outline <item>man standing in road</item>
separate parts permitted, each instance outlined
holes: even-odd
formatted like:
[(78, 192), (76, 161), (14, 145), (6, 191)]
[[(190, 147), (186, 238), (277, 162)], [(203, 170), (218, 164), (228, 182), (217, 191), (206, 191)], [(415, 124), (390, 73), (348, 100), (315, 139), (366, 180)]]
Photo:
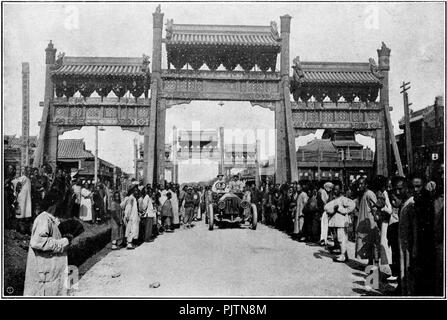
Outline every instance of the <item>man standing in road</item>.
[(358, 189), (360, 197), (359, 206), (359, 212), (356, 230), (356, 256), (357, 256), (363, 259), (368, 259), (368, 264), (371, 265), (373, 264), (378, 266), (379, 262), (380, 231), (375, 217), (377, 198), (373, 191), (369, 190), (368, 181), (365, 177), (359, 178)]
[(328, 226), (331, 227), (336, 228), (336, 240), (340, 245), (340, 255), (333, 260), (336, 262), (345, 262), (347, 259), (347, 228), (349, 224), (349, 214), (355, 210), (355, 202), (341, 194), (341, 186), (337, 184), (334, 187), (333, 191), (334, 199), (328, 202), (324, 208), (325, 212), (328, 214), (329, 218)]
[(330, 199), (331, 193), (334, 185), (330, 182), (325, 182), (322, 188), (320, 188), (317, 194), (317, 198), (318, 208), (320, 212), (321, 216), (320, 245), (324, 246), (327, 244), (328, 228), (328, 218), (327, 214), (324, 210), (324, 207)]

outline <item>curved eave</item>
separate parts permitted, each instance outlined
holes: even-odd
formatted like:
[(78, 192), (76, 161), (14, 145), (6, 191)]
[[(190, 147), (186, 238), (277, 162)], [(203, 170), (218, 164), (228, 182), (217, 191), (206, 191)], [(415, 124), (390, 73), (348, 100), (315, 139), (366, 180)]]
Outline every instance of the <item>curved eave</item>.
[(144, 79), (151, 74), (142, 71), (141, 66), (137, 65), (111, 65), (70, 64), (60, 66), (58, 69), (52, 71), (51, 74), (53, 78), (114, 78), (140, 79)]
[(210, 48), (255, 48), (263, 50), (267, 52), (272, 52), (279, 53), (281, 48), (281, 43), (273, 39), (267, 39), (263, 37), (262, 38), (254, 37), (245, 38), (241, 37), (220, 37), (213, 39), (208, 39), (199, 40), (202, 38), (190, 38), (192, 39), (187, 41), (183, 40), (165, 40), (167, 52), (185, 49)]
[[(301, 80), (300, 83), (301, 86), (307, 86), (305, 87), (318, 85), (321, 86), (345, 86), (350, 85), (348, 86), (371, 87), (379, 88), (383, 86), (382, 85), (380, 81), (375, 82), (355, 81), (337, 81), (317, 80)], [(296, 84), (295, 80), (291, 80), (291, 83)]]

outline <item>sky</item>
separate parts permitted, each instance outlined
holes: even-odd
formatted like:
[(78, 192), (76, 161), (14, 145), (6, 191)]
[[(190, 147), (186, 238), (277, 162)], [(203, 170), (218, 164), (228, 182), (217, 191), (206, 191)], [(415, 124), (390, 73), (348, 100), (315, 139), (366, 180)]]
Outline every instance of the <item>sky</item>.
[[(140, 57), (144, 54), (152, 55), (152, 14), (159, 3), (164, 14), (164, 20), (173, 18), (175, 23), (269, 25), (272, 20), (280, 24), (279, 16), (286, 14), (292, 16), (290, 42), (290, 60), (299, 55), (302, 61), (367, 62), (371, 56), (377, 61), (377, 50), (383, 40), (391, 50), (390, 91), (391, 118), (397, 133), (397, 122), (403, 115), (402, 97), (399, 92), (402, 81), (411, 82), (409, 97), (414, 111), (432, 104), (436, 95), (444, 95), (444, 3), (221, 3), (164, 3), (160, 2), (153, 3), (3, 3), (3, 84), (3, 129), (5, 134), (21, 134), (21, 62), (30, 62), (30, 124), (30, 134), (37, 136), (43, 108), (39, 106), (39, 101), (43, 101), (45, 72), (45, 48), (51, 38), (58, 51), (65, 52), (67, 56), (95, 56)], [(274, 129), (274, 112), (257, 107), (253, 107), (247, 102), (224, 102), (224, 107), (219, 107), (216, 102), (194, 102), (190, 104), (174, 107), (167, 112), (167, 136), (174, 126), (190, 128), (193, 122), (200, 122), (201, 128), (215, 128), (219, 126), (258, 129)], [(107, 128), (99, 137), (99, 156), (122, 167), (126, 172), (132, 172), (132, 156), (133, 140), (138, 134), (115, 128)], [(79, 131), (68, 132), (59, 138), (85, 138), (87, 149), (94, 150), (94, 128), (84, 128)], [(311, 135), (297, 140), (297, 145), (302, 145), (316, 136)], [(373, 147), (372, 139), (359, 137), (359, 141)], [(164, 54), (162, 67), (166, 67), (166, 59)]]

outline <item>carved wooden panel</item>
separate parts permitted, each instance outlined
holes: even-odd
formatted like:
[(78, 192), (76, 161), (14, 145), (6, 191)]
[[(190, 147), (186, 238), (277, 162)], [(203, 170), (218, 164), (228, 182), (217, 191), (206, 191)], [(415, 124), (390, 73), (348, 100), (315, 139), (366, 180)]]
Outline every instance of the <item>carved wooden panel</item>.
[(133, 99), (122, 99), (120, 100), (112, 98), (108, 99), (92, 98), (83, 99), (75, 98), (71, 98), (67, 101), (66, 99), (55, 99), (53, 106), (53, 115), (52, 122), (58, 126), (67, 127), (71, 127), (92, 126), (96, 125), (103, 126), (126, 126), (130, 127), (137, 126), (145, 126), (149, 125), (150, 103), (149, 99), (140, 99), (138, 102)]
[(309, 129), (349, 129), (366, 131), (378, 129), (383, 126), (380, 115), (381, 109), (379, 103), (371, 103), (357, 102), (338, 104), (330, 103), (301, 102), (297, 103), (292, 103), (292, 122), (295, 129), (296, 133), (305, 131)]
[(280, 78), (278, 73), (272, 72), (251, 72), (205, 71), (171, 70), (163, 70), (162, 76), (163, 82), (162, 89), (160, 95), (161, 98), (186, 100), (219, 100), (242, 101), (276, 101), (280, 100)]

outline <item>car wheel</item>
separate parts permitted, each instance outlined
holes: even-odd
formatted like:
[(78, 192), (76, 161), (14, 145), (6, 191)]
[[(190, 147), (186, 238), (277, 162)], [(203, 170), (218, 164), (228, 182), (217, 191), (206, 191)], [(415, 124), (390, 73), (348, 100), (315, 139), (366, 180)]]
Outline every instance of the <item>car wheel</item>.
[(212, 229), (213, 231), (214, 225), (214, 217), (213, 206), (211, 203), (209, 206), (209, 215), (208, 222), (210, 232)]
[(250, 205), (252, 206), (252, 217), (251, 226), (253, 230), (256, 230), (257, 224), (258, 215), (257, 212), (257, 208), (255, 204)]

